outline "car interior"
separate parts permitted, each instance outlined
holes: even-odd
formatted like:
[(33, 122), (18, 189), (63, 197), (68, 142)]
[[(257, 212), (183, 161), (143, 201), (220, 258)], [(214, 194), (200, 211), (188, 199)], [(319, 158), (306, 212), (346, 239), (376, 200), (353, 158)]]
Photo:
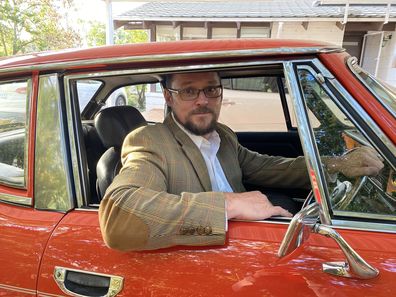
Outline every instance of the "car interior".
[[(106, 189), (121, 168), (120, 157), (120, 151), (123, 140), (128, 133), (141, 126), (161, 122), (168, 111), (165, 106), (159, 82), (164, 73), (132, 74), (121, 74), (115, 75), (104, 73), (95, 76), (94, 80), (100, 82), (99, 86), (89, 99), (85, 98), (78, 98), (81, 93), (77, 89), (81, 81), (92, 81), (92, 77), (74, 77), (69, 81), (75, 109), (79, 112), (82, 138), (81, 143), (81, 160), (84, 165), (82, 176), (87, 178), (85, 191), (87, 205), (97, 207)], [(303, 153), (297, 130), (290, 111), (290, 103), (284, 81), (282, 64), (256, 67), (221, 69), (215, 69), (220, 75), (224, 89), (224, 95), (221, 113), (228, 114), (224, 119), (220, 118), (219, 122), (236, 122), (236, 129), (230, 126), (236, 133), (241, 144), (251, 150), (264, 154), (294, 157), (302, 155)], [(267, 194), (275, 205), (280, 205), (295, 213), (301, 209), (302, 204), (309, 193), (309, 189), (271, 189), (245, 184), (247, 190), (259, 190)], [(144, 88), (146, 104), (143, 109), (135, 102), (128, 102), (126, 106), (104, 106), (108, 97), (116, 90), (122, 87), (126, 87), (131, 97), (139, 95), (138, 89)], [(266, 112), (259, 110), (261, 103), (266, 110), (265, 94), (268, 94), (271, 102), (277, 103), (276, 112), (280, 114), (273, 120), (278, 125), (272, 129), (260, 129), (265, 128), (268, 115), (274, 112), (270, 106)], [(149, 101), (158, 101), (158, 97), (162, 97), (162, 101), (149, 111)], [(252, 98), (250, 104), (251, 110), (246, 109), (244, 101), (248, 97)], [(87, 103), (84, 107), (76, 103), (83, 100)], [(241, 123), (241, 119), (247, 119), (247, 123)], [(281, 129), (276, 128), (280, 125)]]

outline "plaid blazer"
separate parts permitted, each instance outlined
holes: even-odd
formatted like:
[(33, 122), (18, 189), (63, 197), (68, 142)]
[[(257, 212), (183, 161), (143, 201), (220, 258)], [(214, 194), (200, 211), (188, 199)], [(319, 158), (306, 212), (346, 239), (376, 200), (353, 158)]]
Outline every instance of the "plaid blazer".
[[(124, 142), (121, 155), (123, 167), (106, 192), (99, 209), (99, 217), (102, 234), (107, 245), (118, 250), (142, 250), (155, 249), (177, 245), (214, 245), (225, 244), (225, 204), (224, 193), (212, 192), (210, 179), (205, 162), (199, 150), (189, 137), (177, 125), (169, 115), (162, 124), (150, 125), (136, 129), (127, 136)], [(253, 152), (239, 145), (234, 131), (219, 123), (217, 128), (221, 141), (217, 156), (227, 179), (234, 192), (245, 192), (243, 182), (272, 187), (305, 187), (309, 181), (303, 156), (295, 159), (263, 155)]]

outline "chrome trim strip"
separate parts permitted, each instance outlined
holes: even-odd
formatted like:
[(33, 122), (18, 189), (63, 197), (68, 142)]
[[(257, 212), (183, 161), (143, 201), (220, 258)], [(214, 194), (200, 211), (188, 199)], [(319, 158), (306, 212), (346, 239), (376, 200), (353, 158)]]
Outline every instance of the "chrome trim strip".
[(37, 293), (38, 297), (64, 297), (64, 295), (59, 295), (45, 292), (37, 291)]
[(76, 208), (73, 210), (78, 211), (94, 212), (98, 212), (99, 208), (99, 204), (94, 204), (92, 205), (98, 208)]
[(22, 293), (33, 295), (35, 296), (36, 294), (36, 290), (24, 288), (22, 287), (18, 287), (4, 284), (0, 284), (0, 288), (11, 291)]
[(355, 212), (338, 210), (334, 210), (334, 214), (336, 215), (343, 216), (359, 218), (372, 219), (380, 220), (395, 221), (396, 223), (396, 216), (391, 214), (385, 214), (369, 213)]
[(76, 196), (77, 202), (77, 206), (80, 207), (84, 205), (83, 198), (83, 190), (88, 193), (86, 189), (90, 187), (86, 183), (84, 178), (80, 174), (84, 171), (82, 162), (78, 162), (78, 160), (82, 160), (79, 148), (81, 145), (78, 141), (73, 118), (72, 105), (71, 91), (71, 87), (70, 80), (64, 76), (64, 92), (66, 104), (66, 117), (67, 125), (69, 133), (69, 141), (72, 164), (71, 163), (74, 180), (74, 188)]
[(32, 104), (31, 104), (33, 100), (37, 100), (34, 98), (33, 89), (33, 85), (32, 78), (29, 78), (27, 84), (28, 82), (28, 93), (26, 107), (26, 122), (25, 126), (26, 132), (25, 144), (24, 161), (25, 181), (24, 179), (25, 188), (27, 188), (27, 184), (29, 169), (29, 158), (33, 158), (35, 156), (29, 156), (29, 149), (30, 137), (34, 137), (34, 135), (30, 135), (31, 125), (31, 112), (32, 112), (31, 108)]
[(327, 190), (323, 175), (319, 165), (316, 144), (314, 140), (314, 134), (312, 128), (309, 123), (305, 101), (300, 93), (298, 82), (299, 81), (293, 68), (293, 61), (284, 62), (284, 66), (285, 76), (289, 91), (290, 96), (291, 96), (298, 126), (298, 131), (304, 154), (307, 165), (308, 172), (313, 172), (315, 176), (309, 175), (313, 188), (315, 197), (320, 206), (320, 217), (322, 223), (331, 225), (331, 219), (327, 202)]
[(337, 46), (327, 46), (325, 47), (297, 47), (293, 48), (287, 47), (260, 49), (234, 50), (207, 52), (184, 53), (172, 54), (165, 54), (151, 55), (135, 56), (112, 58), (104, 58), (52, 63), (41, 65), (36, 65), (13, 67), (0, 69), (0, 74), (5, 73), (12, 73), (26, 71), (35, 71), (52, 70), (101, 64), (111, 65), (125, 63), (134, 63), (164, 61), (162, 60), (173, 61), (188, 59), (189, 60), (207, 58), (241, 57), (256, 56), (265, 56), (281, 54), (293, 55), (298, 54), (309, 54), (326, 53), (341, 52), (345, 50)]
[(331, 226), (336, 229), (349, 230), (365, 231), (372, 232), (376, 232), (389, 233), (396, 234), (396, 231), (395, 224), (378, 223), (372, 222), (362, 221), (356, 222), (358, 221), (349, 221), (337, 219), (333, 219), (332, 221), (332, 225)]
[(65, 79), (72, 80), (70, 79), (97, 78), (105, 76), (126, 75), (131, 74), (135, 75), (142, 74), (154, 74), (172, 71), (173, 72), (186, 72), (194, 70), (201, 70), (223, 68), (244, 67), (261, 66), (266, 65), (277, 64), (282, 65), (283, 61), (281, 60), (261, 61), (257, 60), (250, 62), (235, 62), (231, 63), (207, 64), (192, 65), (186, 66), (173, 66), (165, 67), (147, 68), (139, 69), (117, 70), (113, 70), (103, 71), (91, 73), (77, 74), (73, 74), (65, 76)]
[[(393, 223), (388, 224), (384, 223), (371, 222), (363, 221), (365, 222), (357, 221), (349, 221), (337, 219), (332, 219), (332, 225), (328, 225), (324, 224), (323, 225), (331, 227), (335, 229), (360, 231), (375, 232), (387, 233), (396, 234), (396, 229)], [(290, 218), (279, 217), (284, 220), (284, 222), (280, 221), (276, 221), (269, 219), (258, 221), (237, 220), (235, 219), (229, 221), (231, 222), (253, 222), (263, 224), (289, 225), (292, 219)]]
[(13, 195), (1, 193), (0, 196), (0, 201), (2, 201), (14, 203), (30, 206), (32, 205), (32, 199), (28, 197), (24, 197)]
[[(357, 72), (354, 67), (355, 65), (359, 65), (357, 63), (357, 58), (355, 57), (349, 57), (347, 60), (347, 65), (351, 71), (358, 79), (367, 89), (381, 104), (385, 109), (395, 117), (396, 117), (396, 112), (385, 102), (380, 98), (376, 92), (372, 91), (372, 89), (366, 82)], [(372, 75), (359, 66), (371, 79), (381, 85), (382, 85), (376, 78), (376, 77)]]

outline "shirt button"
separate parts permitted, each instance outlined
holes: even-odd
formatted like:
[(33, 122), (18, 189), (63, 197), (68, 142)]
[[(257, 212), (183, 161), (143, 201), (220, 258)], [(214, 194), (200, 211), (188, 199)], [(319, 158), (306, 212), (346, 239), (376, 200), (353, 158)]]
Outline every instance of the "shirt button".
[(204, 233), (205, 231), (205, 235), (209, 235), (212, 234), (212, 228), (209, 226), (208, 226), (203, 229), (205, 229)]

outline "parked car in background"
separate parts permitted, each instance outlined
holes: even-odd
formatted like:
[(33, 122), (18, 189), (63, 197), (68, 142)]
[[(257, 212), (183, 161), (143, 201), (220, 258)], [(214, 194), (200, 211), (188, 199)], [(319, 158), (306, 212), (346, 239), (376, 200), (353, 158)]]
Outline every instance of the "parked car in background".
[[(0, 115), (0, 296), (326, 296), (392, 296), (396, 291), (396, 94), (360, 67), (356, 59), (338, 47), (319, 42), (280, 40), (206, 40), (154, 43), (104, 47), (33, 55), (0, 61), (0, 90), (26, 90), (18, 96), (0, 95)], [(166, 111), (159, 82), (169, 72), (218, 71), (225, 89), (220, 120), (235, 131), (241, 144), (256, 152), (289, 157), (304, 155), (310, 176), (312, 189), (269, 189), (246, 185), (247, 189), (279, 193), (302, 208), (292, 219), (276, 217), (261, 221), (230, 221), (225, 246), (193, 247), (180, 246), (155, 251), (119, 252), (108, 248), (103, 242), (98, 221), (98, 206), (103, 195), (99, 190), (117, 171), (118, 167), (98, 167), (109, 152), (119, 152), (124, 137), (133, 127), (126, 129), (120, 118), (133, 121), (139, 110), (149, 125), (163, 120)], [(378, 176), (366, 176), (352, 179), (339, 174), (330, 178), (321, 160), (325, 156), (339, 156), (356, 147), (371, 146), (382, 159), (385, 166)], [(114, 110), (113, 116), (98, 124), (98, 117), (106, 107)], [(114, 91), (124, 87), (127, 100), (118, 100), (125, 93)]]
[[(103, 82), (95, 80), (88, 80), (84, 81), (77, 82), (77, 89), (79, 101), (79, 106), (82, 112), (90, 100), (98, 99), (94, 96), (100, 89), (103, 85)], [(114, 106), (121, 106), (127, 104), (127, 95), (126, 91), (124, 87), (120, 87), (115, 90), (110, 94), (109, 94), (108, 98), (104, 98), (103, 101), (107, 107)]]

